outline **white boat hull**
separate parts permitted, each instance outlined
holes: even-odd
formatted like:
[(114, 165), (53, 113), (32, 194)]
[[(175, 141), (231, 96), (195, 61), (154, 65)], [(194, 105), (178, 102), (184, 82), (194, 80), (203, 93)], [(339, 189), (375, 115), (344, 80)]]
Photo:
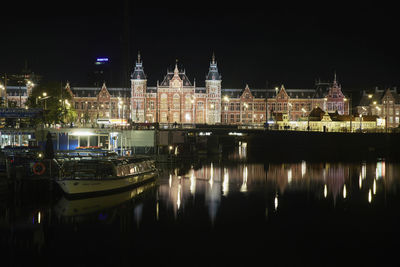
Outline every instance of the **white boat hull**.
[(99, 196), (94, 197), (71, 199), (62, 197), (55, 206), (55, 212), (60, 216), (67, 217), (71, 216), (84, 215), (97, 212), (106, 209), (116, 207), (127, 201), (131, 200), (135, 198), (144, 193), (152, 188), (156, 185), (156, 181), (149, 181), (149, 182), (131, 189), (116, 193), (107, 194)]
[(60, 180), (56, 181), (57, 183), (66, 194), (82, 194), (99, 192), (106, 191), (115, 190), (139, 184), (145, 181), (153, 178), (157, 175), (157, 171), (153, 171), (147, 173), (136, 175), (129, 176), (121, 178), (109, 179), (70, 179)]

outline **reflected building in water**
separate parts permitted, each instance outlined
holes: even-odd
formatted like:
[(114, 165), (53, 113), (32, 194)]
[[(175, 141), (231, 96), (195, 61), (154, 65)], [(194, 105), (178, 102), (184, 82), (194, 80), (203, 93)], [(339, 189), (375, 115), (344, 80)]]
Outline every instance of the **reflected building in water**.
[(176, 169), (168, 174), (168, 183), (162, 177), (159, 189), (159, 195), (161, 202), (166, 202), (166, 208), (172, 211), (176, 219), (183, 210), (188, 206), (193, 207), (196, 201), (204, 202), (204, 206), (207, 210), (211, 222), (215, 222), (223, 198), (229, 198), (231, 194), (246, 194), (250, 192), (260, 192), (273, 201), (272, 205), (278, 206), (279, 198), (290, 192), (311, 194), (318, 200), (329, 199), (333, 200), (333, 206), (338, 201), (351, 198), (355, 194), (361, 194), (366, 201), (372, 202), (374, 195), (384, 191), (396, 193), (399, 182), (397, 178), (400, 171), (399, 166), (395, 164), (388, 164), (383, 161), (372, 163), (349, 164), (343, 163), (308, 163), (304, 161), (296, 163), (271, 164), (247, 164), (243, 163), (231, 166), (213, 163), (205, 165), (199, 169), (191, 168), (185, 175), (177, 175)]

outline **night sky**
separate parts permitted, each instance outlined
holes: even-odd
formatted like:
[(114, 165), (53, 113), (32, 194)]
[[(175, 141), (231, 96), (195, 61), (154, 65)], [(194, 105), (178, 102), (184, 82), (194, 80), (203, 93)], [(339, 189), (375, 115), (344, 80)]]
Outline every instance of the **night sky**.
[[(251, 4), (232, 9), (212, 6), (209, 2), (199, 2), (194, 5), (171, 4), (169, 8), (140, 8), (129, 2), (129, 33), (130, 69), (140, 49), (149, 86), (155, 86), (157, 80), (162, 81), (167, 69), (173, 69), (176, 58), (180, 68), (184, 68), (190, 80), (195, 78), (197, 85), (203, 86), (212, 53), (215, 52), (219, 69), (223, 77), (223, 88), (243, 88), (247, 82), (251, 88), (263, 88), (283, 84), (288, 88), (313, 88), (315, 79), (332, 80), (335, 71), (344, 91), (367, 89), (377, 87), (399, 86), (400, 50), (397, 41), (399, 19), (394, 6), (363, 4), (351, 6), (322, 1), (321, 5), (311, 5), (285, 3), (252, 8)], [(96, 57), (109, 57), (114, 80), (107, 82), (109, 86), (121, 86), (123, 82), (124, 1), (116, 0), (102, 5), (83, 6), (80, 2), (68, 1), (51, 6), (34, 3), (21, 6), (13, 4), (1, 15), (0, 73), (19, 73), (24, 66), (25, 60), (32, 71), (43, 76), (45, 80), (70, 81), (74, 86), (86, 85)]]

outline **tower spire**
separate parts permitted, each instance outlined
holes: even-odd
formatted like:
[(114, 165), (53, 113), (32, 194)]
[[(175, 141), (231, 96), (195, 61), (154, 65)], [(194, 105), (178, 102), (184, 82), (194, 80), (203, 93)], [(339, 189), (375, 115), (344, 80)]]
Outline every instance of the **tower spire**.
[(213, 52), (209, 68), (209, 71), (206, 77), (206, 80), (221, 80), (221, 75), (219, 74), (217, 64), (215, 60), (215, 56), (214, 52)]
[(175, 69), (174, 70), (174, 74), (177, 75), (179, 74), (179, 70), (177, 64), (178, 66), (178, 59), (176, 59)]
[(337, 78), (336, 71), (334, 71), (334, 80), (333, 82), (336, 86), (337, 82)]
[(143, 67), (143, 62), (142, 64), (141, 58), (140, 51), (138, 51), (137, 59), (133, 73), (131, 74), (131, 78), (134, 79), (141, 79), (145, 80), (146, 79), (146, 75), (145, 75)]

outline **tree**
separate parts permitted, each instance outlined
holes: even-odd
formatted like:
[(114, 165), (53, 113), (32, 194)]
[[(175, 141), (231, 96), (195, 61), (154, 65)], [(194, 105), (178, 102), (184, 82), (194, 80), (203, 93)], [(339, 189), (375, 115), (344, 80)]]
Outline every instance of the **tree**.
[(41, 118), (36, 119), (36, 123), (55, 124), (65, 124), (70, 123), (75, 121), (77, 116), (75, 109), (69, 104), (72, 102), (72, 96), (67, 92), (65, 88), (61, 83), (55, 82), (45, 82), (33, 88), (31, 96), (30, 95), (27, 101), (28, 108), (43, 108), (44, 112)]

